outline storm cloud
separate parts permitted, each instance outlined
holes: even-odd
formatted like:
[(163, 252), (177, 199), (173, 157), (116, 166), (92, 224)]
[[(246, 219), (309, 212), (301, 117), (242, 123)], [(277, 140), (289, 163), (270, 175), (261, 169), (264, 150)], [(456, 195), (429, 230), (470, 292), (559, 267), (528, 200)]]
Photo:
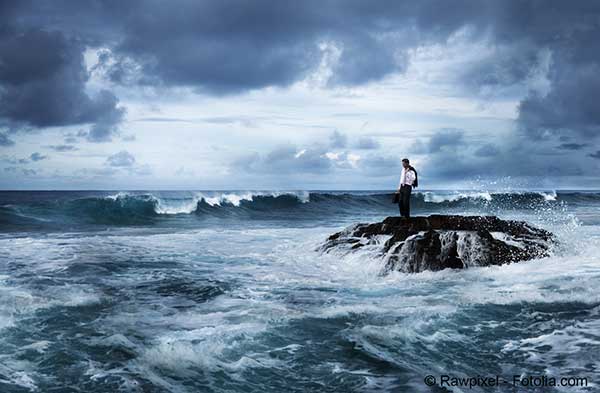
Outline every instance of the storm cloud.
[[(598, 119), (597, 111), (589, 111), (589, 100), (599, 93), (596, 74), (600, 56), (599, 4), (595, 2), (458, 0), (450, 2), (432, 1), (383, 1), (367, 4), (362, 1), (317, 0), (300, 2), (260, 1), (185, 1), (171, 2), (134, 0), (125, 2), (101, 1), (89, 6), (82, 2), (58, 1), (42, 5), (38, 3), (4, 4), (3, 16), (9, 26), (19, 16), (19, 26), (3, 33), (0, 55), (6, 64), (0, 73), (3, 85), (9, 89), (3, 102), (18, 94), (9, 87), (19, 86), (22, 92), (17, 103), (4, 109), (2, 115), (39, 126), (101, 120), (99, 128), (118, 119), (117, 101), (106, 92), (96, 97), (87, 96), (82, 88), (87, 77), (81, 61), (83, 46), (101, 47), (98, 67), (115, 83), (176, 86), (192, 86), (202, 91), (221, 94), (273, 86), (285, 86), (302, 79), (328, 59), (332, 68), (331, 84), (354, 85), (380, 79), (392, 73), (405, 71), (411, 49), (427, 44), (444, 43), (456, 32), (466, 28), (473, 41), (484, 40), (497, 50), (496, 57), (472, 65), (461, 78), (462, 82), (476, 87), (509, 85), (522, 82), (534, 72), (542, 50), (551, 52), (552, 64), (548, 73), (553, 90), (545, 96), (533, 94), (522, 101), (519, 119), (535, 133), (542, 129), (557, 129), (579, 125), (584, 132), (594, 132)], [(37, 103), (54, 104), (29, 114), (28, 107)], [(44, 92), (38, 99), (31, 96), (32, 88)], [(103, 139), (103, 132), (95, 130), (90, 138)], [(63, 99), (51, 102), (50, 96)]]
[[(515, 173), (541, 176), (593, 174), (598, 170), (596, 145), (600, 136), (600, 113), (596, 107), (600, 94), (600, 2), (493, 0), (417, 1), (308, 0), (299, 2), (268, 0), (249, 1), (165, 1), (149, 0), (76, 2), (59, 0), (51, 2), (0, 2), (0, 147), (13, 150), (18, 132), (43, 130), (52, 127), (82, 126), (64, 143), (109, 142), (119, 133), (127, 114), (124, 92), (152, 89), (158, 92), (184, 88), (201, 97), (223, 98), (270, 88), (286, 88), (303, 81), (318, 81), (320, 89), (333, 90), (385, 82), (388, 77), (406, 73), (417, 51), (432, 47), (444, 48), (459, 40), (480, 47), (482, 54), (467, 65), (441, 76), (454, 89), (481, 97), (504, 95), (518, 104), (513, 116), (515, 128), (511, 134), (495, 135), (493, 130), (470, 130), (441, 125), (413, 144), (410, 154), (428, 158), (424, 174), (457, 178), (486, 174), (511, 176)], [(337, 170), (379, 168), (393, 170), (397, 165), (379, 141), (347, 135), (344, 127), (322, 139), (319, 145), (287, 145), (237, 157), (233, 168), (261, 174), (302, 172), (326, 176)], [(203, 113), (198, 115), (211, 125), (238, 124), (231, 117)], [(106, 162), (108, 166), (127, 167), (129, 153), (122, 151)], [(62, 145), (46, 142), (55, 151), (75, 150)], [(489, 139), (473, 137), (472, 133), (485, 132)], [(558, 158), (570, 160), (568, 165), (556, 165)], [(89, 84), (92, 78), (104, 81), (100, 85)], [(353, 149), (367, 154), (359, 160)]]
[(93, 141), (108, 141), (116, 126), (123, 118), (123, 108), (117, 107), (118, 100), (109, 90), (103, 90), (94, 95), (87, 94), (85, 85), (88, 77), (83, 61), (84, 46), (75, 39), (66, 37), (61, 31), (27, 30), (12, 30), (0, 35), (0, 116), (13, 127), (27, 126), (37, 128), (93, 123), (89, 139)]
[[(62, 34), (77, 38), (77, 44), (102, 48), (96, 70), (104, 72), (111, 81), (122, 84), (192, 86), (201, 91), (217, 94), (229, 93), (274, 86), (286, 86), (304, 78), (325, 62), (333, 70), (328, 83), (332, 85), (356, 85), (378, 80), (395, 72), (405, 71), (409, 61), (409, 51), (420, 45), (445, 41), (452, 34), (466, 26), (470, 27), (475, 35), (487, 32), (502, 38), (515, 26), (505, 26), (504, 13), (510, 12), (519, 2), (507, 2), (503, 8), (497, 2), (457, 1), (451, 3), (434, 1), (411, 2), (405, 1), (383, 1), (368, 5), (361, 1), (316, 0), (299, 2), (261, 1), (184, 1), (172, 2), (134, 1), (125, 2), (107, 1), (95, 2), (93, 6), (65, 1), (58, 1), (42, 5), (36, 3), (15, 5), (14, 14), (20, 15), (21, 29), (44, 29), (36, 34), (43, 37), (13, 37), (13, 46), (21, 39), (31, 47), (51, 40), (54, 47), (70, 45), (72, 65), (76, 70), (80, 51), (77, 45), (63, 40)], [(48, 65), (48, 69), (65, 67), (62, 62), (42, 51), (39, 56)], [(523, 77), (528, 67), (523, 64), (512, 79)], [(482, 78), (483, 84), (491, 78)], [(484, 68), (479, 74), (489, 72)], [(540, 3), (540, 10), (547, 7)], [(500, 84), (504, 78), (496, 78)]]

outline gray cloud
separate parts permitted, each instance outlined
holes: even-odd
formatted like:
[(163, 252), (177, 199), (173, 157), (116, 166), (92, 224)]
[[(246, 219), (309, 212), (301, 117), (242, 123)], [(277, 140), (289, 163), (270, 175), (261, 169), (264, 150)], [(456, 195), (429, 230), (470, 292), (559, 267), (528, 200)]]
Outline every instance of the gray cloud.
[(35, 162), (47, 159), (48, 157), (38, 152), (35, 152), (30, 155), (30, 160)]
[(289, 178), (293, 176), (302, 176), (334, 175), (347, 176), (353, 174), (361, 174), (376, 178), (390, 176), (395, 176), (400, 164), (399, 158), (373, 152), (363, 156), (349, 149), (339, 150), (348, 145), (346, 135), (336, 131), (330, 135), (326, 145), (319, 140), (304, 146), (299, 146), (291, 144), (280, 146), (273, 149), (265, 154), (253, 153), (240, 157), (232, 162), (231, 168), (235, 172), (242, 171), (250, 175), (261, 177), (282, 177)]
[(152, 175), (153, 171), (150, 165), (145, 164), (143, 165), (137, 165), (129, 169), (131, 173), (140, 176), (147, 176)]
[(133, 167), (136, 162), (135, 157), (130, 153), (124, 150), (107, 157), (106, 164), (112, 167)]
[(589, 154), (588, 156), (595, 159), (600, 159), (600, 150), (599, 150), (594, 153)]
[(347, 139), (348, 139), (346, 135), (339, 132), (340, 131), (334, 130), (336, 131), (333, 131), (329, 138), (331, 148), (342, 148), (346, 147), (347, 143)]
[(355, 143), (354, 147), (358, 149), (368, 150), (373, 149), (378, 149), (380, 146), (379, 142), (375, 139), (371, 137), (360, 137), (358, 141)]
[(428, 145), (427, 143), (428, 152), (433, 153), (437, 153), (442, 149), (447, 146), (456, 147), (454, 146), (459, 146), (463, 143), (464, 131), (459, 129), (447, 128), (446, 129), (442, 129), (435, 133), (429, 140)]
[[(418, 173), (433, 182), (438, 180), (493, 179), (501, 177), (513, 178), (513, 185), (522, 184), (516, 179), (531, 177), (545, 177), (593, 175), (595, 170), (586, 163), (586, 158), (580, 154), (570, 157), (568, 165), (560, 164), (565, 162), (564, 153), (556, 151), (556, 145), (551, 141), (542, 141), (532, 144), (528, 135), (517, 135), (498, 139), (493, 143), (467, 137), (465, 133), (460, 130), (439, 130), (421, 145), (429, 147), (420, 160), (423, 169)], [(460, 143), (454, 143), (455, 138), (459, 138)]]
[(67, 1), (55, 1), (45, 7), (23, 4), (12, 7), (23, 25), (46, 30), (63, 30), (71, 36), (77, 36), (84, 44), (109, 47), (99, 53), (99, 63), (93, 71), (105, 74), (113, 83), (161, 86), (191, 86), (201, 91), (217, 94), (239, 92), (271, 86), (285, 86), (302, 79), (317, 68), (327, 54), (320, 45), (327, 43), (339, 51), (339, 58), (330, 64), (333, 71), (330, 85), (353, 85), (366, 83), (405, 69), (407, 64), (407, 50), (424, 41), (442, 41), (469, 21), (477, 8), (469, 1), (458, 1), (452, 8), (439, 12), (440, 3), (427, 1), (417, 3), (384, 1), (366, 6), (363, 1), (314, 0), (292, 3), (276, 1), (232, 2), (210, 1), (203, 2), (179, 1), (176, 6), (158, 1), (131, 1), (126, 2), (98, 2), (92, 7)]
[[(0, 122), (3, 126), (39, 128), (91, 123), (90, 129), (68, 138), (70, 144), (83, 137), (95, 143), (113, 138), (125, 113), (116, 96), (107, 89), (93, 94), (85, 90), (89, 77), (83, 63), (84, 48), (103, 48), (95, 71), (116, 84), (158, 87), (190, 87), (196, 91), (215, 95), (237, 93), (272, 86), (287, 86), (308, 76), (327, 60), (332, 73), (328, 86), (360, 85), (406, 69), (409, 51), (430, 44), (445, 45), (452, 34), (462, 30), (461, 38), (486, 45), (492, 55), (468, 65), (451, 80), (478, 94), (486, 90), (499, 91), (516, 86), (520, 97), (526, 93), (518, 109), (518, 133), (491, 142), (472, 141), (460, 130), (445, 129), (414, 145), (412, 153), (428, 153), (432, 172), (455, 177), (485, 174), (510, 175), (517, 173), (544, 175), (589, 173), (587, 162), (598, 154), (581, 154), (585, 146), (595, 146), (600, 134), (600, 112), (595, 108), (600, 96), (600, 31), (598, 2), (461, 0), (450, 2), (427, 0), (417, 2), (313, 0), (298, 2), (264, 1), (182, 1), (175, 4), (158, 1), (97, 2), (93, 4), (58, 0), (43, 5), (26, 2), (1, 2), (0, 9)], [(279, 164), (287, 171), (306, 170), (326, 174), (336, 162), (324, 156), (324, 148), (308, 148), (299, 158), (296, 146), (244, 158), (249, 166), (267, 171)], [(344, 134), (333, 135), (330, 146), (345, 148), (348, 142)], [(0, 133), (0, 145), (9, 146), (14, 143), (6, 133)], [(547, 82), (547, 89), (540, 89), (531, 81), (539, 77)], [(553, 157), (558, 154), (571, 165), (557, 165)], [(546, 52), (550, 60), (544, 69), (541, 59)]]
[(464, 143), (464, 130), (456, 128), (444, 128), (437, 130), (425, 141), (422, 139), (417, 139), (408, 150), (413, 154), (420, 154), (437, 153), (446, 148), (454, 149)]
[(508, 43), (500, 41), (492, 43), (486, 48), (491, 52), (478, 61), (467, 64), (464, 68), (458, 69), (457, 81), (463, 86), (480, 94), (502, 95), (504, 93), (509, 93), (515, 88), (521, 87), (523, 81), (527, 80), (541, 63), (540, 49), (525, 38), (517, 39)]
[[(195, 86), (200, 90), (219, 94), (273, 86), (285, 86), (305, 77), (319, 65), (323, 56), (318, 44), (332, 41), (341, 51), (341, 56), (334, 66), (334, 75), (330, 82), (334, 84), (359, 84), (380, 78), (405, 66), (405, 57), (395, 53), (400, 41), (391, 38), (385, 39), (385, 32), (398, 30), (393, 24), (377, 23), (384, 15), (379, 10), (370, 15), (364, 13), (362, 4), (353, 2), (341, 3), (335, 1), (317, 2), (311, 1), (292, 4), (275, 1), (261, 1), (250, 3), (239, 1), (230, 3), (214, 2), (185, 2), (174, 8), (163, 3), (131, 2), (120, 8), (119, 22), (125, 25), (123, 40), (113, 48), (112, 57), (114, 63), (107, 72), (114, 81), (134, 80), (143, 84), (164, 84), (178, 86)], [(163, 15), (159, 19), (143, 17), (150, 14)], [(367, 18), (365, 26), (359, 27), (362, 18)], [(179, 28), (172, 29), (175, 20)]]
[(319, 44), (325, 42), (335, 44), (341, 51), (339, 62), (334, 68), (334, 83), (362, 84), (405, 68), (407, 50), (426, 43), (444, 43), (450, 35), (467, 26), (471, 39), (486, 38), (497, 48), (495, 61), (487, 58), (469, 68), (462, 78), (464, 84), (500, 86), (518, 83), (530, 75), (540, 49), (547, 49), (567, 56), (571, 63), (597, 61), (597, 51), (584, 49), (595, 48), (598, 29), (593, 16), (600, 14), (600, 5), (588, 2), (568, 3), (556, 0), (544, 2), (456, 0), (451, 4), (433, 0), (414, 2), (383, 1), (367, 5), (362, 1), (310, 0), (292, 4), (276, 1), (207, 1), (203, 2), (179, 1), (176, 7), (159, 1), (132, 0), (127, 2), (101, 2), (92, 7), (67, 1), (56, 1), (43, 8), (26, 3), (7, 6), (6, 19), (19, 16), (22, 24), (29, 27), (43, 27), (47, 30), (62, 29), (91, 45), (103, 44), (111, 49), (100, 52), (100, 68), (104, 67), (113, 81), (126, 84), (128, 74), (136, 74), (134, 79), (142, 83), (193, 86), (219, 92), (285, 85), (300, 79), (322, 62), (322, 53)]
[[(90, 140), (103, 140), (118, 114), (115, 100), (88, 97), (81, 87), (86, 77), (81, 67), (81, 50), (84, 45), (108, 47), (99, 53), (100, 61), (93, 72), (104, 72), (114, 83), (162, 86), (190, 86), (202, 91), (219, 94), (245, 91), (270, 86), (286, 86), (305, 77), (319, 66), (328, 52), (319, 45), (326, 43), (340, 51), (339, 58), (331, 63), (332, 72), (331, 84), (354, 85), (380, 79), (394, 72), (401, 72), (406, 68), (408, 50), (426, 44), (445, 43), (452, 34), (467, 27), (466, 36), (475, 41), (487, 40), (495, 55), (472, 64), (463, 71), (458, 81), (466, 86), (499, 88), (521, 84), (535, 73), (541, 51), (550, 51), (553, 62), (548, 74), (552, 88), (547, 96), (534, 91), (522, 102), (519, 120), (527, 132), (536, 135), (545, 130), (569, 129), (586, 134), (597, 134), (598, 114), (589, 108), (600, 87), (595, 79), (600, 58), (600, 28), (593, 17), (600, 14), (600, 4), (592, 2), (534, 1), (459, 0), (450, 3), (432, 0), (416, 2), (382, 1), (366, 5), (363, 1), (314, 0), (292, 3), (276, 1), (232, 1), (178, 2), (176, 6), (164, 2), (132, 0), (127, 2), (99, 2), (94, 7), (60, 0), (40, 8), (25, 2), (4, 6), (5, 22), (12, 22), (18, 15), (22, 33), (3, 33), (3, 53), (16, 53), (3, 75), (12, 74), (7, 84), (43, 81), (39, 91), (51, 90), (77, 104), (74, 110), (52, 106), (38, 114), (24, 114), (17, 107), (5, 109), (6, 114), (34, 125), (77, 122), (84, 118), (100, 119), (98, 129), (90, 132)], [(45, 94), (36, 100), (51, 103)], [(33, 102), (26, 89), (23, 95)]]
[(12, 166), (14, 167), (7, 167), (3, 168), (4, 172), (15, 174), (18, 172), (25, 176), (31, 176), (35, 175), (39, 172), (38, 171), (28, 168), (20, 168), (16, 167)]
[(474, 155), (478, 157), (492, 157), (496, 156), (500, 154), (500, 150), (494, 145), (489, 143), (479, 147), (474, 151)]
[(418, 139), (414, 141), (414, 143), (410, 146), (409, 150), (411, 154), (427, 154), (429, 151), (429, 147), (427, 143), (425, 143), (422, 139)]
[(76, 146), (63, 144), (61, 145), (51, 145), (47, 146), (48, 148), (53, 150), (57, 152), (65, 152), (78, 150)]
[[(600, 135), (600, 114), (595, 103), (600, 99), (600, 82), (597, 77), (600, 70), (600, 54), (596, 63), (587, 65), (579, 64), (563, 64), (555, 65), (555, 78), (551, 92), (545, 96), (531, 95), (521, 102), (519, 110), (519, 120), (523, 128), (534, 139), (539, 139), (552, 135), (568, 135), (585, 139), (594, 138)], [(600, 39), (600, 30), (597, 37)]]
[(320, 149), (310, 148), (301, 149), (293, 145), (289, 145), (276, 148), (264, 155), (254, 153), (240, 158), (235, 161), (233, 166), (237, 169), (257, 174), (277, 174), (300, 173), (324, 173), (329, 172), (332, 168), (331, 160), (324, 155), (325, 151)]
[(95, 123), (86, 134), (86, 139), (91, 142), (106, 142), (112, 140), (112, 136), (118, 133), (119, 131), (118, 127), (124, 117), (125, 109), (121, 107), (117, 107), (118, 99), (111, 93), (105, 90), (99, 94), (98, 101), (99, 107), (104, 109), (97, 115)]
[(2, 161), (6, 162), (13, 165), (20, 164), (26, 164), (30, 161), (28, 160), (30, 159), (24, 158), (19, 159), (13, 156), (14, 157), (6, 157), (6, 156), (2, 158)]
[(564, 143), (556, 147), (559, 149), (566, 150), (580, 150), (586, 147), (587, 145), (588, 144), (570, 143)]
[(12, 164), (28, 164), (32, 162), (36, 162), (44, 160), (48, 158), (49, 157), (38, 152), (33, 152), (29, 157), (25, 158), (7, 157), (5, 157), (1, 160)]
[(111, 176), (115, 175), (119, 173), (119, 169), (112, 167), (105, 167), (101, 168), (81, 168), (74, 172), (79, 176), (83, 176), (84, 177), (88, 176), (95, 177), (104, 177)]
[(398, 54), (389, 48), (398, 48), (398, 41), (393, 39), (384, 40), (366, 35), (354, 42), (349, 41), (344, 43), (338, 65), (333, 68), (334, 75), (329, 84), (336, 85), (357, 85), (380, 79), (395, 71), (400, 72), (404, 71), (408, 63), (408, 56), (404, 53)]
[(36, 27), (15, 29), (10, 27), (12, 20), (0, 20), (5, 28), (0, 36), (0, 118), (9, 123), (13, 129), (38, 128), (93, 123), (91, 134), (93, 140), (109, 140), (115, 125), (122, 121), (123, 109), (117, 106), (119, 100), (110, 92), (104, 89), (95, 95), (89, 95), (86, 91), (86, 83), (89, 77), (85, 68), (83, 58), (84, 45), (76, 39), (66, 36), (62, 31), (47, 31)]
[(360, 160), (360, 170), (367, 175), (375, 177), (397, 176), (401, 171), (400, 157), (395, 157), (379, 154), (371, 154)]
[(0, 132), (0, 146), (1, 146), (5, 147), (12, 146), (16, 143), (8, 137), (7, 134)]

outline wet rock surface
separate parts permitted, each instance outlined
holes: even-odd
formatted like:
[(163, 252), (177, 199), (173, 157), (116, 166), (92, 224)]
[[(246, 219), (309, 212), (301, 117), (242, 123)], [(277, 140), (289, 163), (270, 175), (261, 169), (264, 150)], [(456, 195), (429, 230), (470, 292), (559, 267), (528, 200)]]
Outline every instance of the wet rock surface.
[(382, 274), (394, 270), (414, 273), (428, 270), (435, 271), (448, 268), (459, 269), (477, 266), (499, 265), (529, 260), (549, 256), (551, 248), (555, 241), (553, 234), (543, 229), (537, 228), (523, 221), (502, 220), (494, 216), (431, 215), (426, 217), (413, 217), (409, 218), (389, 217), (381, 222), (368, 224), (364, 223), (354, 225), (330, 236), (323, 245), (318, 248), (322, 252), (338, 252), (347, 253), (358, 252), (362, 249), (371, 249), (383, 260)]

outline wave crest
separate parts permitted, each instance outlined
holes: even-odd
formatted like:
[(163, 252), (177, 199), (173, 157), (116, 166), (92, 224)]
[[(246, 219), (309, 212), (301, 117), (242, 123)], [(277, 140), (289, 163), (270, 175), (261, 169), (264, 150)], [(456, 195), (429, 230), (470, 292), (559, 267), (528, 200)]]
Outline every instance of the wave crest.
[[(151, 224), (162, 217), (179, 216), (208, 216), (221, 217), (295, 219), (332, 217), (338, 215), (354, 215), (363, 213), (379, 215), (388, 215), (396, 213), (396, 207), (391, 203), (392, 193), (381, 191), (362, 192), (254, 191), (207, 191), (203, 192), (121, 192), (111, 195), (83, 195), (63, 193), (60, 199), (53, 197), (44, 199), (34, 194), (26, 201), (6, 199), (0, 206), (0, 229), (45, 227), (53, 224), (80, 223), (124, 225)], [(412, 207), (417, 215), (423, 212), (451, 212), (458, 209), (462, 211), (468, 210), (496, 214), (504, 210), (532, 210), (565, 205), (600, 205), (600, 192), (531, 191), (515, 192), (468, 191), (415, 191), (412, 197)]]

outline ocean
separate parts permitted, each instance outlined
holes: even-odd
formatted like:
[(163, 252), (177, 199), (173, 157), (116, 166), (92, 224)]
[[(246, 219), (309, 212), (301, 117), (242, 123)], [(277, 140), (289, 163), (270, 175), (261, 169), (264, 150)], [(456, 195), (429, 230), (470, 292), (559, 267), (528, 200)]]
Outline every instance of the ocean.
[[(412, 197), (412, 214), (483, 214), (527, 221), (555, 233), (560, 243), (552, 257), (509, 265), (422, 273), (381, 275), (382, 260), (367, 254), (322, 254), (315, 249), (330, 235), (353, 223), (377, 221), (399, 212), (388, 191), (234, 191), (112, 192), (96, 191), (0, 192), (0, 392), (444, 392), (491, 391), (480, 387), (439, 387), (443, 374), (452, 378), (501, 377), (512, 383), (516, 375), (524, 392), (600, 392), (600, 191), (418, 191)], [(586, 386), (534, 386), (536, 378), (586, 378)], [(433, 388), (425, 382), (428, 376), (436, 379)]]

